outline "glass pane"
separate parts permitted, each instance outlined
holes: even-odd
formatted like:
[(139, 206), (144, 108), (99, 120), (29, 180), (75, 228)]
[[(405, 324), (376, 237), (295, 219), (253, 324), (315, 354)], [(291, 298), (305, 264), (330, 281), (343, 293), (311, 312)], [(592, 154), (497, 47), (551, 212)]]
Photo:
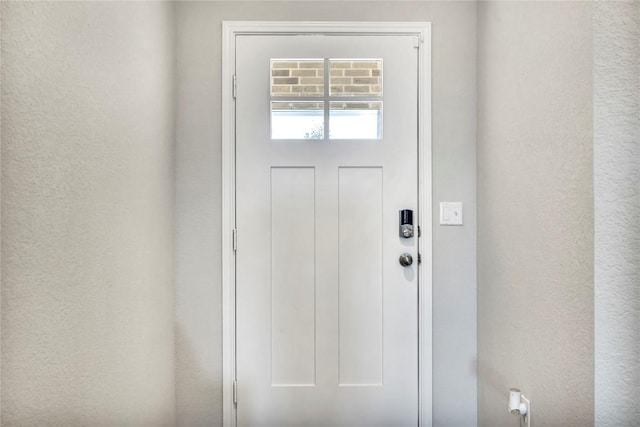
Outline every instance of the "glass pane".
[(271, 139), (324, 139), (324, 102), (271, 102)]
[(382, 96), (382, 60), (354, 60), (330, 60), (330, 96)]
[(382, 102), (330, 102), (330, 139), (382, 139)]
[(324, 96), (324, 61), (321, 59), (303, 60), (293, 59), (271, 59), (271, 96), (276, 97), (287, 96), (285, 97), (298, 96)]

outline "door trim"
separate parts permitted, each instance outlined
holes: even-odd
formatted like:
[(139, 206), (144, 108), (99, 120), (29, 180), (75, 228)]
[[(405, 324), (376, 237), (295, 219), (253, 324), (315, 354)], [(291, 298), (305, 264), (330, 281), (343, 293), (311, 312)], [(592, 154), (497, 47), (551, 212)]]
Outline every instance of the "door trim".
[(419, 367), (418, 420), (421, 427), (432, 427), (432, 193), (431, 78), (431, 22), (313, 22), (245, 21), (224, 21), (222, 25), (222, 285), (223, 339), (223, 426), (230, 427), (236, 426), (236, 410), (234, 402), (234, 382), (236, 375), (235, 309), (236, 305), (235, 290), (236, 267), (234, 249), (235, 207), (235, 110), (234, 105), (235, 35), (252, 34), (302, 34), (415, 35), (420, 42), (418, 80), (418, 224), (422, 233), (417, 243), (422, 262), (418, 271), (418, 326), (419, 336), (418, 347)]

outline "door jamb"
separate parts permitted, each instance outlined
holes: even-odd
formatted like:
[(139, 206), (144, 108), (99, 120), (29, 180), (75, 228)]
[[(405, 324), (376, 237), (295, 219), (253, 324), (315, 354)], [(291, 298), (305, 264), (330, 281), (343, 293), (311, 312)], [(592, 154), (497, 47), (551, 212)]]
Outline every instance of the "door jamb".
[(419, 127), (418, 132), (418, 224), (422, 233), (417, 243), (422, 265), (418, 270), (419, 376), (419, 405), (418, 412), (419, 427), (432, 427), (432, 223), (431, 219), (432, 207), (431, 61), (431, 22), (352, 22), (224, 21), (222, 25), (222, 285), (223, 339), (223, 426), (230, 427), (236, 426), (236, 410), (234, 399), (236, 370), (235, 361), (235, 309), (236, 305), (235, 292), (236, 269), (234, 252), (235, 226), (235, 110), (234, 106), (235, 36), (243, 34), (332, 34), (386, 35), (415, 34), (419, 41), (418, 100)]

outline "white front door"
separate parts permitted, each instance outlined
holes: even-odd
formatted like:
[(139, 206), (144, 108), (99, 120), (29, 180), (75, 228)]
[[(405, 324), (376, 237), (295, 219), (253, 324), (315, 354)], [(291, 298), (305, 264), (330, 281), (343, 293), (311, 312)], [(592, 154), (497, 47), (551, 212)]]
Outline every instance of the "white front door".
[[(236, 216), (237, 238), (236, 267), (236, 343), (237, 425), (244, 426), (416, 426), (418, 422), (418, 238), (399, 236), (399, 210), (410, 209), (417, 223), (418, 193), (418, 53), (415, 35), (237, 35), (236, 40)], [(412, 256), (413, 264), (404, 266), (398, 261), (402, 253)]]

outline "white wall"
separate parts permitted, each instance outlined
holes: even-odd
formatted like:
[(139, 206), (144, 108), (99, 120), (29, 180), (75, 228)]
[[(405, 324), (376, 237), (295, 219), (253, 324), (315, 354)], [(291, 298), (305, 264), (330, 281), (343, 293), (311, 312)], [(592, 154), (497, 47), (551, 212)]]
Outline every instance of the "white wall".
[(594, 379), (593, 368), (593, 154), (592, 15), (590, 2), (491, 2), (479, 3), (478, 20), (478, 424), (489, 427), (519, 425), (517, 418), (506, 411), (509, 387), (518, 387), (531, 399), (533, 426), (585, 426), (593, 424)]
[(72, 425), (139, 426), (173, 425), (175, 420), (174, 373), (173, 221), (174, 5), (169, 3), (85, 2), (2, 2), (2, 357), (2, 425)]
[(476, 422), (476, 264), (475, 179), (476, 39), (476, 2), (318, 1), (259, 2), (237, 2), (179, 2), (177, 6), (178, 100), (176, 163), (176, 355), (176, 394), (179, 425), (218, 425), (221, 421), (222, 364), (221, 315), (221, 123), (221, 21), (226, 20), (363, 20), (431, 21), (433, 25), (433, 179), (434, 201), (461, 201), (465, 203), (465, 227), (439, 227), (434, 223), (433, 347), (434, 399), (434, 424), (440, 426), (474, 426)]
[[(2, 345), (1, 333), (2, 329), (2, 280), (1, 276), (2, 266), (2, 252), (0, 249), (0, 361), (1, 363)], [(2, 208), (1, 210), (2, 192), (2, 150), (0, 149), (0, 245), (1, 247), (2, 233)], [(3, 8), (0, 6), (0, 73), (2, 69), (2, 51), (1, 46), (2, 24), (3, 18), (2, 14)], [(1, 148), (2, 122), (1, 118), (2, 116), (1, 108), (2, 94), (2, 80), (0, 77), (0, 146)], [(0, 424), (1, 426), (2, 410), (2, 401), (1, 396), (2, 384), (1, 365), (0, 367)]]
[(640, 2), (598, 2), (594, 2), (594, 186), (595, 218), (595, 419), (597, 426), (610, 427), (639, 424), (640, 406), (637, 397), (640, 391)]

